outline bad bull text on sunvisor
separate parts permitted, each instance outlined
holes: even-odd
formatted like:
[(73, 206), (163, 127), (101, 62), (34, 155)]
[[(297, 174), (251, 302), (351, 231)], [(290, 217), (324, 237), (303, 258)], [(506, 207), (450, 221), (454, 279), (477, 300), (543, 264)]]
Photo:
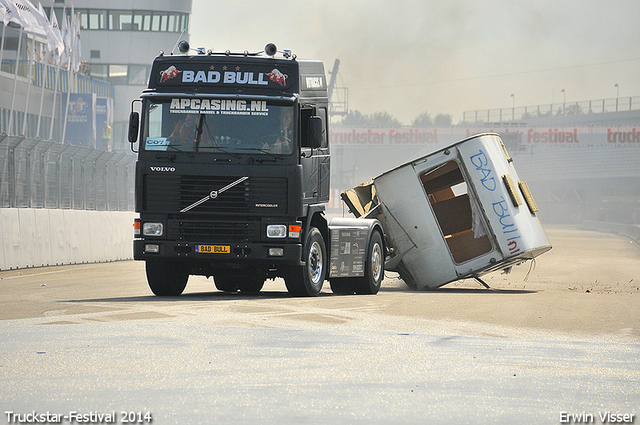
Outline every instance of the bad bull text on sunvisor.
[(289, 81), (288, 70), (284, 69), (259, 67), (258, 69), (252, 68), (248, 70), (243, 69), (239, 66), (223, 65), (212, 65), (207, 69), (179, 69), (174, 64), (159, 72), (158, 79), (159, 84), (168, 85), (197, 84), (235, 85), (244, 86), (273, 86), (282, 88), (288, 86)]

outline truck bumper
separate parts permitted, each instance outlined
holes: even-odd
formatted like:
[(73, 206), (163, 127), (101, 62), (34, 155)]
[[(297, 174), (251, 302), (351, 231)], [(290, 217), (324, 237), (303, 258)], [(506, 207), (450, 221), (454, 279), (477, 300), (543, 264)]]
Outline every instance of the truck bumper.
[[(134, 243), (134, 260), (140, 260), (169, 259), (174, 260), (183, 259), (190, 262), (205, 262), (211, 264), (234, 264), (251, 262), (290, 265), (301, 265), (302, 247), (300, 243), (286, 244), (244, 243), (206, 244), (161, 240), (148, 240), (136, 239)], [(211, 250), (211, 252), (196, 252), (203, 250), (196, 247), (203, 246), (225, 247)]]

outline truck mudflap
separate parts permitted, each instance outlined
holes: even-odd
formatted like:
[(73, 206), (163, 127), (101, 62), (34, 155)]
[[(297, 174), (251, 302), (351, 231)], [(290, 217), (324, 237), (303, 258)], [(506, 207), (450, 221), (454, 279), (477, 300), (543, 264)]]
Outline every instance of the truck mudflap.
[(493, 271), (505, 269), (532, 259), (549, 250), (551, 246), (537, 216), (538, 208), (526, 183), (520, 180), (498, 134), (486, 133), (469, 138), (397, 167), (340, 195), (355, 217), (378, 219), (383, 229), (389, 253), (385, 266), (386, 270), (396, 271), (409, 287), (417, 289), (436, 288), (459, 279), (476, 278)]

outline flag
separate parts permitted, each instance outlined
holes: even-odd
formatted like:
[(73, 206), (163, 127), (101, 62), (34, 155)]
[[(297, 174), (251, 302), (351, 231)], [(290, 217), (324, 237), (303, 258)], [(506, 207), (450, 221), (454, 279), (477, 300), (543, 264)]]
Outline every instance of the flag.
[(77, 15), (75, 15), (74, 9), (72, 5), (73, 21), (73, 60), (73, 66), (72, 68), (74, 72), (78, 72), (80, 68), (81, 62), (81, 50), (80, 27), (80, 22)]
[[(42, 17), (40, 16), (38, 11), (29, 0), (12, 0), (22, 19), (22, 23), (21, 24), (25, 31), (35, 33), (41, 35), (46, 36), (46, 29), (39, 21)], [(11, 0), (5, 0), (10, 2)]]
[(18, 10), (12, 0), (0, 0), (0, 5), (4, 6), (5, 12), (3, 19), (5, 27), (9, 22), (13, 22), (23, 27), (23, 20)]
[(64, 7), (63, 12), (62, 18), (63, 22), (62, 23), (62, 29), (61, 34), (64, 46), (64, 48), (61, 54), (61, 62), (63, 66), (68, 65), (70, 58), (71, 51), (71, 47), (69, 33), (69, 22), (68, 17), (66, 14), (66, 7)]
[(39, 2), (39, 12), (44, 18), (45, 24), (46, 22), (47, 34), (48, 48), (50, 52), (53, 52), (56, 57), (60, 54), (64, 48), (61, 35), (59, 30), (56, 17), (52, 5), (51, 12), (53, 21), (49, 21), (46, 16), (46, 13), (42, 6)]

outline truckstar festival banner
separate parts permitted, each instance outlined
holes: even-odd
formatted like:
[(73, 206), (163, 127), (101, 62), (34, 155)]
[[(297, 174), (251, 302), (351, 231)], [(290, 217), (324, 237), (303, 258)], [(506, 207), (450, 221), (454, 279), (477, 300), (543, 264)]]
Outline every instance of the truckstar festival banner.
[(598, 146), (635, 145), (640, 147), (640, 129), (632, 127), (574, 127), (556, 128), (542, 127), (494, 128), (450, 127), (446, 128), (375, 128), (371, 129), (355, 128), (334, 128), (330, 130), (330, 138), (332, 145), (353, 146), (369, 145), (374, 146), (422, 145), (431, 146), (435, 149), (449, 145), (479, 133), (488, 132), (498, 133), (508, 147), (525, 148), (529, 146)]

